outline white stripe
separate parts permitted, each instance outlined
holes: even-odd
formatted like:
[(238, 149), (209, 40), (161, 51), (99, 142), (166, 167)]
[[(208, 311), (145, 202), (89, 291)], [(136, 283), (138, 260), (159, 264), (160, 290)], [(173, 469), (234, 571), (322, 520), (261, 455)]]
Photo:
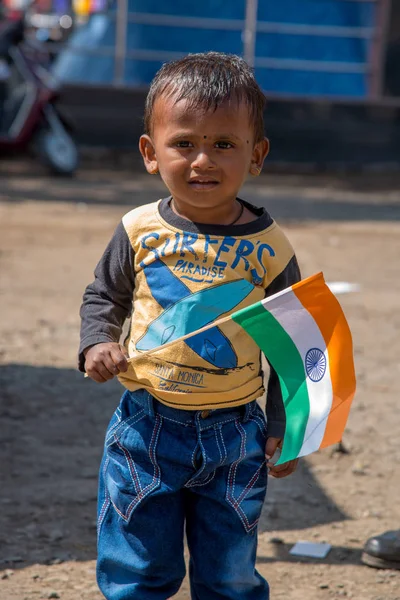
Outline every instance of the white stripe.
[(285, 294), (280, 294), (272, 299), (268, 298), (262, 301), (263, 307), (270, 312), (290, 336), (302, 359), (306, 375), (305, 360), (308, 351), (313, 348), (317, 348), (324, 353), (326, 361), (326, 370), (322, 379), (316, 382), (306, 376), (307, 389), (310, 403), (310, 411), (302, 447), (298, 456), (303, 456), (315, 451), (320, 447), (324, 434), (329, 413), (331, 409), (333, 392), (330, 374), (328, 353), (324, 339), (317, 324), (311, 314), (306, 310), (292, 290), (288, 290)]

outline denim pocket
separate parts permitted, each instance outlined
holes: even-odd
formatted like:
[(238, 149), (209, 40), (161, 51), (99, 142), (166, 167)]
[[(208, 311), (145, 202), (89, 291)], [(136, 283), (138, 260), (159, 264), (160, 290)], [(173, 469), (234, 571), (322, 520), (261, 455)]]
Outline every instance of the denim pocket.
[(134, 510), (153, 492), (161, 485), (161, 475), (156, 455), (157, 445), (162, 423), (161, 417), (157, 414), (154, 419), (148, 417), (143, 411), (139, 410), (136, 414), (124, 420), (110, 431), (107, 437), (107, 466), (105, 470), (105, 484), (111, 503), (116, 511), (125, 521), (129, 521)]
[(265, 414), (261, 407), (256, 403), (255, 403), (254, 407), (248, 416), (249, 421), (253, 421), (259, 429), (261, 434), (266, 440), (267, 436), (267, 423)]
[(132, 427), (145, 416), (145, 412), (143, 408), (138, 408), (137, 412), (128, 416), (121, 417), (121, 413), (119, 409), (114, 413), (112, 418), (107, 429), (105, 440), (105, 445), (107, 448), (114, 443), (116, 439), (120, 439), (127, 428)]
[(247, 422), (242, 423), (239, 419), (234, 423), (240, 437), (240, 450), (239, 457), (231, 465), (229, 469), (226, 499), (238, 515), (247, 533), (255, 529), (258, 523), (266, 493), (267, 483), (267, 471), (265, 455), (266, 430), (265, 421), (261, 416), (252, 414)]

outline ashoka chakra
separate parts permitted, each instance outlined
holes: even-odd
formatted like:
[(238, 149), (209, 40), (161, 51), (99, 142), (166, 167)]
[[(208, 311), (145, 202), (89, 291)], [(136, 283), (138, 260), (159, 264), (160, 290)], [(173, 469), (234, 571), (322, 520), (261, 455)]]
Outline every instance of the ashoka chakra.
[(318, 382), (325, 376), (327, 362), (324, 353), (320, 349), (316, 348), (311, 348), (307, 353), (305, 359), (305, 365), (307, 374), (310, 379), (314, 382)]

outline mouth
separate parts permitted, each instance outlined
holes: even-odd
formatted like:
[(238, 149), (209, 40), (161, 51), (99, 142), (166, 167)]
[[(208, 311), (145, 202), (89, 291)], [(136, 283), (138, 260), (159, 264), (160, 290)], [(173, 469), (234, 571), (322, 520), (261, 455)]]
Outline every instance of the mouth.
[(192, 189), (200, 191), (208, 191), (214, 189), (219, 185), (219, 182), (215, 180), (208, 178), (195, 178), (197, 179), (192, 179), (188, 182), (190, 186)]

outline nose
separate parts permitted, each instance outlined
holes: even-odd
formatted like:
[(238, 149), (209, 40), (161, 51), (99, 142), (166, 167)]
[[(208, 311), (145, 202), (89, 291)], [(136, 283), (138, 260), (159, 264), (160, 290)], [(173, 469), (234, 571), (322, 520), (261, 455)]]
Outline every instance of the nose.
[(191, 165), (194, 170), (211, 170), (216, 168), (216, 165), (209, 155), (206, 151), (203, 150), (198, 152), (193, 160)]

